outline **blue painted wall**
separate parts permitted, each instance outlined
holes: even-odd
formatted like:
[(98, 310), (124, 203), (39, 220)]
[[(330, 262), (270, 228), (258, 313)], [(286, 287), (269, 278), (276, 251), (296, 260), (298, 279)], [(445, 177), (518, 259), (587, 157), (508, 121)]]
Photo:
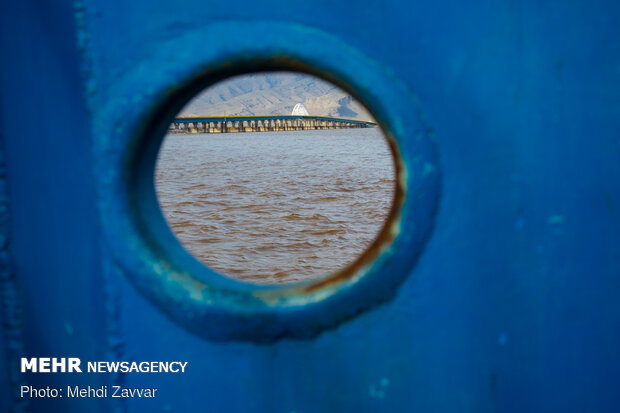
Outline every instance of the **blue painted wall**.
[[(28, 411), (96, 411), (325, 412), (469, 412), (576, 411), (617, 412), (620, 400), (620, 136), (620, 6), (614, 1), (385, 1), (335, 2), (225, 1), (80, 1), (73, 4), (50, 1), (4, 3), (1, 12), (0, 135), (6, 168), (3, 193), (2, 260), (3, 359), (0, 363), (0, 410), (23, 406), (24, 400), (11, 399), (22, 380), (36, 386), (124, 384), (132, 387), (159, 386), (156, 400), (30, 400)], [(158, 290), (150, 296), (118, 255), (127, 239), (110, 239), (107, 216), (106, 166), (121, 146), (132, 142), (151, 110), (166, 101), (166, 93), (227, 56), (268, 56), (274, 45), (349, 85), (373, 106), (407, 152), (407, 133), (398, 131), (407, 110), (414, 111), (436, 144), (441, 181), (440, 204), (432, 235), (424, 240), (424, 250), (393, 298), (312, 338), (284, 338), (260, 344), (253, 339), (215, 341), (193, 331), (158, 300)], [(15, 357), (21, 356), (76, 356), (86, 360), (189, 360), (185, 375), (20, 375), (15, 372)], [(362, 69), (356, 81), (350, 68), (365, 60), (393, 83), (367, 82), (376, 73)], [(390, 103), (408, 103), (390, 95), (393, 87), (409, 91), (412, 108), (392, 108), (396, 115), (387, 114)], [(354, 307), (367, 297), (352, 287), (343, 302)], [(318, 305), (302, 313), (324, 321), (331, 316)], [(341, 50), (340, 72), (333, 64)], [(399, 248), (418, 248), (404, 241)]]

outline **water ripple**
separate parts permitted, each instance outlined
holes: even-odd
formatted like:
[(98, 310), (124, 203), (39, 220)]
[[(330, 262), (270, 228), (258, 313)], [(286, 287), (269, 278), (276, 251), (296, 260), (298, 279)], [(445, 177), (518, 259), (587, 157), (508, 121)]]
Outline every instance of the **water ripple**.
[(168, 135), (164, 143), (156, 169), (156, 182), (159, 201), (167, 221), (185, 247), (205, 264), (230, 277), (258, 283), (284, 283), (311, 279), (336, 270), (351, 262), (373, 241), (383, 224), (390, 207), (394, 189), (394, 166), (387, 144), (378, 129), (341, 130), (203, 135)]

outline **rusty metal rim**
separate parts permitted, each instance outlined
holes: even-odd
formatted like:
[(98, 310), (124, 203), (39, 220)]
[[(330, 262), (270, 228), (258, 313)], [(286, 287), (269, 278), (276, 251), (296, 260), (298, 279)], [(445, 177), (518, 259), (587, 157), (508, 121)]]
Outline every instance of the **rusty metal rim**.
[[(199, 93), (220, 82), (237, 75), (274, 71), (285, 71), (309, 74), (327, 80), (343, 89), (359, 100), (354, 88), (329, 74), (286, 56), (274, 56), (269, 58), (246, 61), (242, 59), (213, 66), (195, 76), (182, 86), (177, 86), (167, 91), (165, 100), (153, 114), (151, 123), (142, 135), (145, 140), (154, 140), (160, 148), (165, 136), (160, 133), (164, 124), (166, 128), (179, 111), (175, 108), (183, 107)], [(406, 189), (402, 173), (403, 164), (398, 149), (398, 145), (386, 124), (378, 121), (390, 149), (394, 163), (395, 187), (390, 210), (379, 232), (371, 244), (353, 261), (339, 270), (306, 282), (272, 285), (266, 287), (276, 289), (285, 294), (312, 292), (321, 288), (337, 284), (351, 277), (363, 267), (373, 261), (385, 246), (390, 244), (396, 234), (393, 228), (397, 224)], [(129, 171), (134, 170), (133, 165), (138, 164), (145, 151), (134, 150), (131, 157), (127, 159)], [(137, 148), (142, 148), (150, 143), (143, 141)], [(372, 114), (372, 110), (365, 104), (367, 110)], [(146, 151), (149, 155), (153, 151)], [(141, 200), (133, 199), (137, 203)], [(148, 182), (154, 182), (152, 178)]]

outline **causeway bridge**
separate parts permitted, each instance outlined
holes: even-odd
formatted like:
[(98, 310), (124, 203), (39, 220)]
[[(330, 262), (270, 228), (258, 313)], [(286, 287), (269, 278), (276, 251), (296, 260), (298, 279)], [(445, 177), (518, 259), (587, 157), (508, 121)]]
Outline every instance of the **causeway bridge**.
[(219, 133), (242, 132), (283, 131), (332, 129), (357, 128), (366, 128), (378, 126), (374, 122), (350, 119), (319, 116), (289, 115), (271, 115), (267, 116), (233, 116), (211, 117), (176, 117), (169, 127), (169, 133)]

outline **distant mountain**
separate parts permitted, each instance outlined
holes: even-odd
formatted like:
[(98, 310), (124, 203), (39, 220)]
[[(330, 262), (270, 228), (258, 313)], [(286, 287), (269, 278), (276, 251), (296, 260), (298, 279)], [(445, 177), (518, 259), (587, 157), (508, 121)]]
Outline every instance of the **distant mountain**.
[(355, 100), (347, 93), (334, 85), (309, 75), (287, 72), (270, 72), (265, 74), (255, 74), (235, 77), (217, 84), (198, 95), (187, 105), (182, 110), (180, 116), (267, 115), (290, 115), (296, 103), (303, 103), (310, 115), (340, 117), (367, 120), (372, 120), (371, 116), (362, 105)]

